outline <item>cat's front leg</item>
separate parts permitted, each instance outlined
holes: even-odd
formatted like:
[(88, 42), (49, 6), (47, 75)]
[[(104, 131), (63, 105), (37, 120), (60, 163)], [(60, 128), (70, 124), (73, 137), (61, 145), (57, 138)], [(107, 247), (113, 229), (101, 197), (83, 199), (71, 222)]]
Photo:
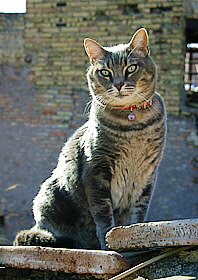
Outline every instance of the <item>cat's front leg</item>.
[(89, 206), (92, 213), (94, 220), (96, 224), (96, 233), (98, 238), (100, 242), (101, 248), (103, 250), (108, 250), (108, 248), (106, 245), (106, 233), (115, 226), (113, 214), (112, 207), (107, 200), (103, 201), (101, 201), (100, 206), (98, 204), (98, 208), (96, 211), (92, 209), (96, 207), (93, 204)]
[(154, 186), (154, 182), (152, 183), (148, 183), (144, 188), (141, 194), (133, 206), (131, 210), (131, 219), (130, 224), (136, 223), (140, 223), (146, 221), (150, 203), (151, 201), (151, 197)]
[(107, 232), (114, 227), (113, 225), (106, 228), (101, 227), (98, 225), (96, 225), (96, 233), (98, 238), (100, 242), (101, 248), (103, 250), (109, 250), (109, 249), (106, 245), (106, 239), (105, 237)]
[(111, 198), (110, 187), (110, 183), (106, 180), (102, 179), (102, 176), (97, 176), (93, 178), (89, 178), (86, 183), (86, 193), (91, 213), (96, 225), (96, 233), (99, 240), (100, 241), (101, 249), (106, 250), (108, 250), (105, 239), (106, 234), (109, 230), (115, 226), (113, 214), (113, 210)]

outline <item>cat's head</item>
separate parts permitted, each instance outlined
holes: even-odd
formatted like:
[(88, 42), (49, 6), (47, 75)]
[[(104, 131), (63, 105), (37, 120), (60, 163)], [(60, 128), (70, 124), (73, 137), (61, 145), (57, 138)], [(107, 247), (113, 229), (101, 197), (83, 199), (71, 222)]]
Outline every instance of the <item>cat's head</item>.
[(128, 44), (122, 44), (111, 47), (103, 47), (95, 41), (87, 38), (84, 42), (85, 49), (90, 59), (90, 64), (91, 64), (87, 73), (87, 77), (90, 90), (93, 97), (98, 103), (114, 108), (119, 107), (126, 107), (134, 105), (134, 104), (139, 105), (148, 101), (151, 100), (155, 90), (156, 78), (156, 66), (155, 64), (149, 55), (148, 42), (148, 35), (146, 30), (143, 28), (137, 31), (133, 36), (131, 40)]

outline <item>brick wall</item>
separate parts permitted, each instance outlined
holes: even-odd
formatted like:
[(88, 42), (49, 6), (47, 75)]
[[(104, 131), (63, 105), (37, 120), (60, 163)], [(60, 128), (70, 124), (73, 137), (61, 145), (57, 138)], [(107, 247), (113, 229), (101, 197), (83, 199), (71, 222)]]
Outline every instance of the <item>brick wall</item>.
[[(26, 45), (26, 50), (34, 53), (36, 61), (30, 76), (30, 78), (37, 86), (47, 88), (59, 88), (58, 95), (60, 94), (61, 89), (66, 89), (69, 94), (74, 93), (78, 90), (87, 90), (85, 79), (85, 70), (87, 66), (87, 59), (83, 47), (83, 38), (88, 37), (97, 40), (104, 45), (112, 45), (129, 41), (133, 33), (140, 27), (144, 27), (148, 29), (150, 37), (151, 53), (158, 66), (159, 79), (158, 86), (158, 90), (165, 98), (169, 112), (178, 113), (179, 107), (179, 90), (183, 82), (183, 78), (185, 39), (184, 34), (183, 0), (175, 0), (171, 1), (159, 0), (140, 0), (98, 1), (94, 0), (90, 1), (57, 0), (53, 1), (35, 0), (27, 0), (27, 8), (25, 37)], [(45, 99), (41, 99), (40, 106), (46, 108)], [(51, 95), (49, 91), (47, 94)]]
[(87, 93), (79, 91), (72, 92), (64, 87), (50, 86), (36, 86), (32, 78), (34, 75), (34, 67), (37, 67), (39, 52), (34, 52), (38, 48), (37, 44), (31, 49), (27, 49), (25, 43), (25, 24), (29, 25), (25, 14), (0, 14), (0, 121), (0, 198), (0, 244), (12, 244), (16, 232), (22, 229), (29, 228), (34, 224), (31, 208), (32, 201), (39, 189), (40, 185), (50, 174), (57, 163), (57, 158), (65, 139), (85, 121), (87, 117), (83, 112), (86, 105), (89, 99)]
[(24, 15), (22, 14), (0, 14), (0, 63), (23, 63), (24, 53), (24, 33), (25, 29), (24, 22)]
[(97, 40), (104, 45), (112, 45), (129, 41), (133, 33), (140, 27), (144, 27), (148, 29), (150, 37), (151, 53), (158, 66), (158, 92), (164, 96), (169, 112), (178, 113), (179, 109), (179, 89), (183, 84), (184, 50), (185, 46), (183, 0), (121, 0), (113, 1), (39, 0), (27, 0), (27, 14), (0, 14), (0, 137), (0, 215), (5, 217), (4, 221), (7, 229), (7, 244), (11, 244), (16, 231), (30, 227), (34, 223), (31, 214), (31, 201), (36, 194), (42, 181), (49, 176), (51, 171), (56, 166), (58, 154), (64, 142), (87, 118), (84, 110), (89, 99), (85, 76), (88, 60), (83, 47), (83, 38), (88, 37)]

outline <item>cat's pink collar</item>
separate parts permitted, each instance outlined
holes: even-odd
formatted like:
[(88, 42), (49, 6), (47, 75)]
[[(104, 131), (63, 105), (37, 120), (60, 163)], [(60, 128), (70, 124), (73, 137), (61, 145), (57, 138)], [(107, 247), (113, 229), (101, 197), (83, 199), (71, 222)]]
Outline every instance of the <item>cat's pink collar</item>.
[(142, 104), (138, 106), (139, 105), (134, 105), (124, 108), (115, 108), (119, 110), (131, 111), (139, 109), (145, 109), (149, 108), (152, 104), (152, 101), (148, 101), (148, 102)]

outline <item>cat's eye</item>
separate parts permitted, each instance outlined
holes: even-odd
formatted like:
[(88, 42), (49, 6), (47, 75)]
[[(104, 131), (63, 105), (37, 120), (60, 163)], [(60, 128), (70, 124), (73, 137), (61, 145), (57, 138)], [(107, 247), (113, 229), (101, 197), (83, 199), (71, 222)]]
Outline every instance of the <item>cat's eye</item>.
[(130, 74), (136, 71), (138, 66), (135, 64), (131, 65), (126, 69), (128, 70), (126, 70), (128, 74)]
[(99, 71), (102, 76), (106, 77), (110, 77), (111, 76), (111, 72), (105, 69), (103, 69)]

